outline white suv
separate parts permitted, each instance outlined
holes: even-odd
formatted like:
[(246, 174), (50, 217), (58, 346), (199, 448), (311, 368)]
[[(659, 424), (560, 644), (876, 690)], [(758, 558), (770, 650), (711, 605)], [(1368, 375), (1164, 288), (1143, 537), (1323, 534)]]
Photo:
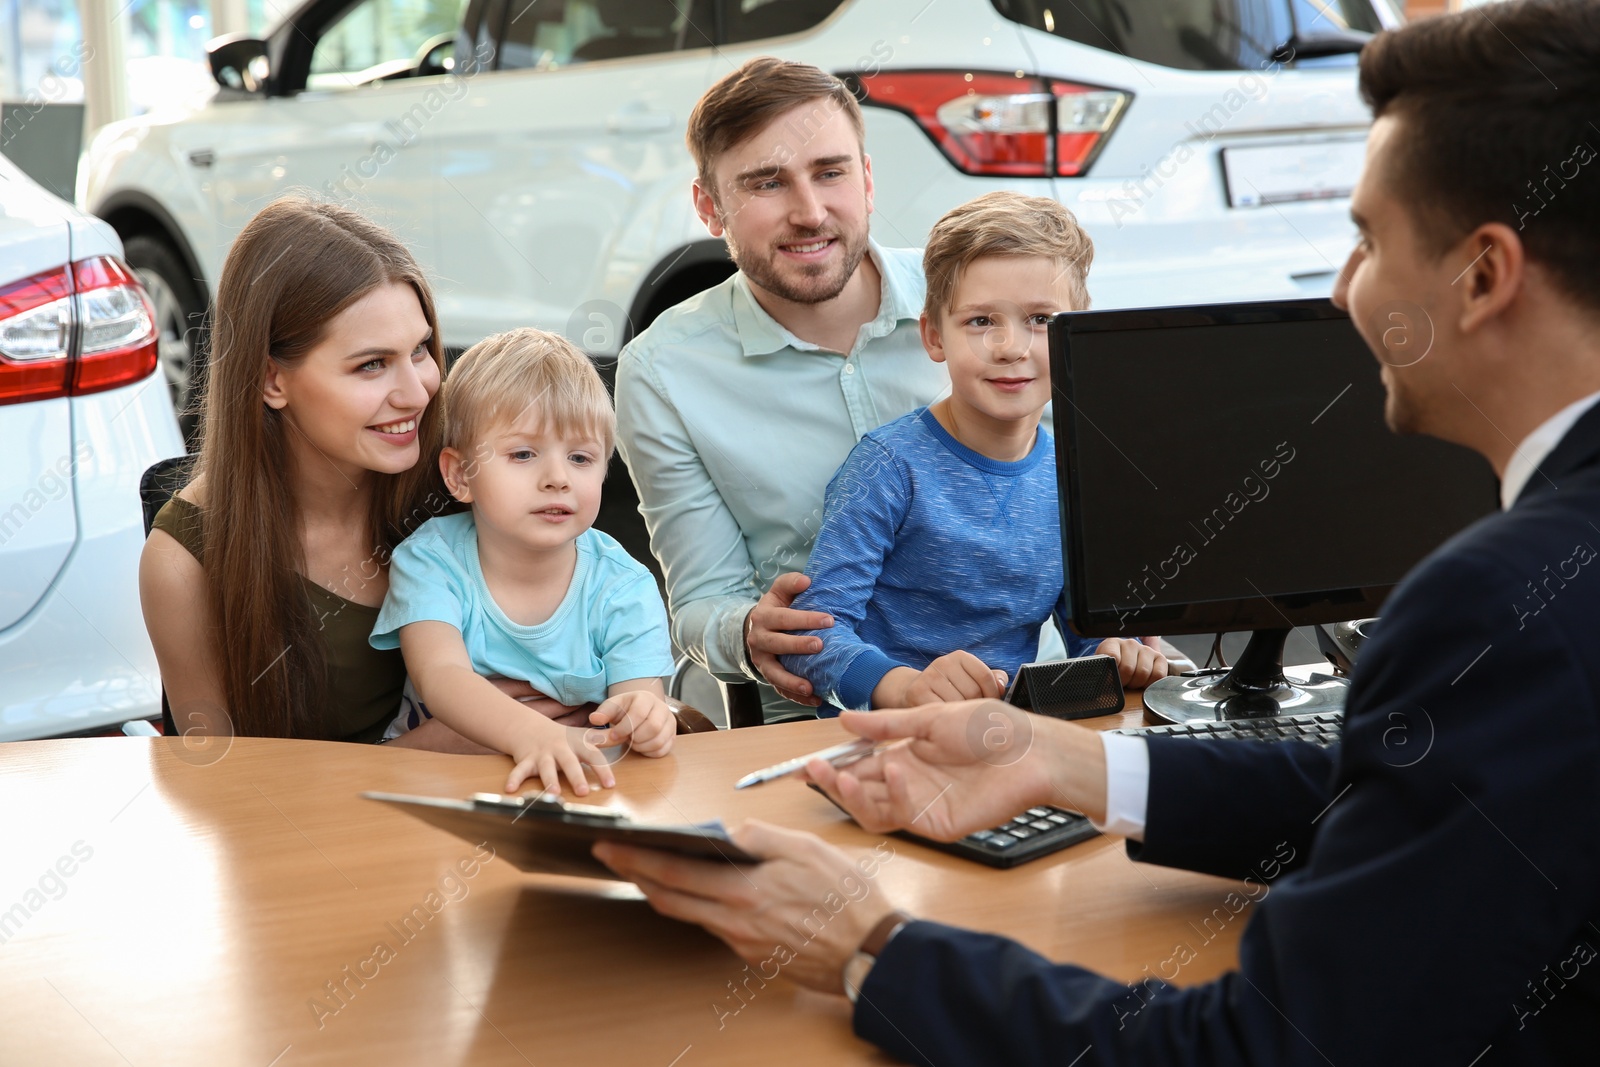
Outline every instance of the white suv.
[(1355, 91), (1354, 53), (1369, 33), (1400, 21), (1387, 0), (1076, 0), (589, 0), (463, 0), (454, 16), (437, 0), (307, 0), (264, 41), (213, 41), (212, 67), (222, 88), (207, 106), (184, 118), (144, 118), (109, 126), (93, 139), (80, 172), (79, 203), (116, 226), (158, 306), (165, 364), (182, 404), (193, 379), (205, 307), (233, 235), (267, 201), (296, 188), (346, 200), (397, 231), (434, 276), (446, 344), (457, 351), (489, 333), (526, 324), (562, 331), (598, 357), (610, 356), (659, 312), (732, 272), (720, 241), (711, 241), (691, 210), (684, 122), (702, 91), (747, 58), (766, 53), (809, 62), (850, 78), (863, 98), (877, 190), (874, 236), (886, 245), (921, 246), (931, 224), (948, 208), (995, 187), (1055, 196), (1076, 212), (1098, 244), (1090, 286), (1098, 308), (1325, 294), (1353, 239), (1345, 200), (1358, 168), (1369, 118)]
[(183, 443), (166, 388), (159, 376), (153, 310), (139, 282), (121, 259), (122, 247), (111, 227), (79, 212), (33, 183), (6, 160), (0, 158), (0, 457), (0, 712), (0, 741), (85, 731), (160, 713), (160, 686), (156, 660), (143, 624), (137, 589), (137, 568), (144, 535), (139, 488), (142, 473), (158, 460), (183, 453)]

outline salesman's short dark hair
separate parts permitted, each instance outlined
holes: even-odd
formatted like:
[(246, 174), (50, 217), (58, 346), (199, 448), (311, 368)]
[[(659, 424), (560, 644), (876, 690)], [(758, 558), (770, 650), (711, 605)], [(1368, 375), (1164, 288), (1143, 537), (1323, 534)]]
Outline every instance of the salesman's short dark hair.
[(1439, 254), (1482, 223), (1498, 221), (1518, 229), (1530, 259), (1539, 262), (1568, 296), (1591, 309), (1600, 309), (1600, 76), (1600, 5), (1590, 0), (1517, 0), (1422, 21), (1372, 39), (1360, 56), (1360, 90), (1376, 116), (1395, 115), (1401, 122), (1394, 174), (1400, 194), (1412, 205), (1423, 239)]

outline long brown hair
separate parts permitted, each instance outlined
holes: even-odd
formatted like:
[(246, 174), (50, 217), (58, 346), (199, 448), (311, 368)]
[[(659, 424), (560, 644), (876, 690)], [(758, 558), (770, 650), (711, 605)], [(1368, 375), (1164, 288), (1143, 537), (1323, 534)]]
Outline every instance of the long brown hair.
[[(226, 258), (215, 301), (209, 376), (205, 388), (196, 478), (204, 477), (203, 561), (215, 623), (214, 646), (229, 714), (237, 735), (329, 738), (323, 700), (327, 687), (325, 648), (301, 572), (305, 565), (300, 508), (290, 483), (285, 414), (264, 403), (263, 387), (269, 359), (286, 368), (295, 365), (320, 341), (330, 320), (357, 300), (388, 282), (408, 283), (414, 289), (432, 334), (427, 346), (443, 374), (443, 351), (430, 287), (412, 255), (389, 231), (347, 208), (299, 197), (283, 197), (264, 208), (241, 230)], [(427, 516), (423, 498), (442, 485), (437, 469), (440, 429), (438, 404), (427, 406), (417, 428), (422, 460), (410, 470), (397, 475), (375, 474), (367, 535), (376, 564), (386, 565), (393, 546)]]

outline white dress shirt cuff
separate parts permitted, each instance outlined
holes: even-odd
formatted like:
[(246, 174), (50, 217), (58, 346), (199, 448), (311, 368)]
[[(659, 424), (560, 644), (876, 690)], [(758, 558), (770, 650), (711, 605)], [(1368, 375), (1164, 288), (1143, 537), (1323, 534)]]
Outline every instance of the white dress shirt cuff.
[(1100, 735), (1105, 756), (1107, 789), (1105, 822), (1093, 824), (1104, 833), (1142, 842), (1146, 821), (1149, 780), (1149, 758), (1147, 744), (1143, 738), (1102, 731)]

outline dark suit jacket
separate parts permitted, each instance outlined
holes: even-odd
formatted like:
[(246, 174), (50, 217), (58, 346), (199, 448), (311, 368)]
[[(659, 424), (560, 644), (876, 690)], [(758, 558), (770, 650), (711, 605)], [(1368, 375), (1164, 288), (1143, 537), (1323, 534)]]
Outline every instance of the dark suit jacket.
[[(1008, 940), (919, 921), (902, 928), (869, 975), (853, 1017), (857, 1034), (906, 1060), (934, 1064), (1068, 1064), (1468, 1065), (1600, 1063), (1600, 405), (1587, 412), (1540, 466), (1511, 509), (1475, 523), (1418, 565), (1392, 595), (1354, 674), (1342, 744), (1327, 752), (1305, 745), (1151, 739), (1146, 843), (1128, 847), (1137, 860), (1247, 879), (1242, 887), (1219, 886), (1216, 909), (1193, 917), (1190, 934), (1129, 985), (1043, 958)], [(1244, 922), (1238, 969), (1212, 982), (1177, 989), (1186, 965), (1222, 947), (1207, 947), (1223, 927)]]

